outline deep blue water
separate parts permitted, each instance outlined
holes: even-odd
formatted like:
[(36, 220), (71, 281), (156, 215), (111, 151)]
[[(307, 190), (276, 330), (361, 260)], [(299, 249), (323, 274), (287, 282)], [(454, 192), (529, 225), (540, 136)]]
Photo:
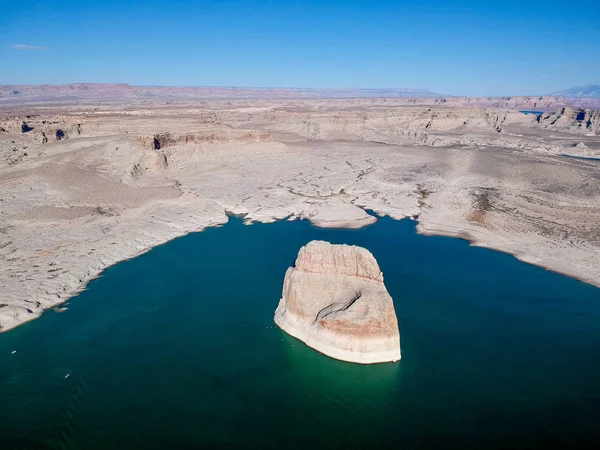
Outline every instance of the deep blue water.
[(526, 115), (531, 114), (536, 115), (540, 115), (545, 113), (543, 111), (531, 110), (521, 110), (518, 112), (520, 112)]
[[(75, 449), (278, 448), (381, 448), (388, 449), (473, 448), (600, 448), (600, 289), (518, 261), (508, 255), (470, 246), (464, 240), (416, 235), (413, 222), (382, 219), (373, 226), (358, 230), (323, 230), (301, 221), (245, 226), (235, 217), (225, 226), (177, 239), (137, 258), (109, 268), (82, 293), (69, 301), (67, 312), (48, 312), (38, 319), (0, 336), (0, 445), (2, 449), (49, 448)], [(344, 363), (321, 355), (276, 328), (271, 320), (280, 296), (285, 269), (293, 263), (300, 247), (316, 238), (364, 246), (373, 252), (380, 264), (399, 319), (403, 360), (398, 363), (366, 366)]]

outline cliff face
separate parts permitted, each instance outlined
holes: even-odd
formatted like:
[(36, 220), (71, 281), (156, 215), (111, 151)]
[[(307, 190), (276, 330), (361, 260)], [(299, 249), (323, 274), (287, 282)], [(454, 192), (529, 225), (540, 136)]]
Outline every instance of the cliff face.
[(582, 109), (562, 108), (556, 112), (544, 114), (538, 117), (537, 122), (544, 128), (558, 131), (582, 133), (594, 135), (600, 133), (600, 110)]
[(392, 299), (385, 288), (382, 273), (373, 255), (364, 248), (345, 245), (335, 245), (321, 241), (312, 241), (300, 250), (295, 266), (286, 272), (281, 300), (275, 313), (274, 322), (289, 334), (301, 340), (311, 347), (328, 356), (345, 361), (366, 364), (398, 361), (400, 357), (400, 342), (398, 326)]
[(0, 118), (0, 133), (9, 133), (26, 134), (33, 137), (41, 143), (55, 142), (69, 139), (72, 136), (78, 136), (82, 134), (82, 124), (76, 121), (57, 116), (43, 119), (38, 116), (32, 115), (26, 116), (18, 116), (7, 118)]

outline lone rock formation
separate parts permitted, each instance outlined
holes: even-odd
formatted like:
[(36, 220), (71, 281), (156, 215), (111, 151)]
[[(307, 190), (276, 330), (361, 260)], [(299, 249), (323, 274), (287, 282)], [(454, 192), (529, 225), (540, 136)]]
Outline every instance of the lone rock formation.
[(274, 321), (281, 329), (322, 353), (336, 359), (350, 362), (366, 364), (398, 361), (401, 357), (398, 324), (392, 300), (383, 282), (383, 275), (373, 255), (365, 248), (346, 245), (335, 245), (322, 241), (312, 241), (300, 249), (294, 268), (288, 268), (285, 276), (281, 300), (275, 313)]

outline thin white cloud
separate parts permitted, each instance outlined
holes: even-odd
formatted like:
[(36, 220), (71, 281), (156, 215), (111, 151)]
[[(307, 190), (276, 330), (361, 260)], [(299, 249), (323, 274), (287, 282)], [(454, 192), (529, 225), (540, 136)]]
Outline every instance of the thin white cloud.
[(541, 78), (545, 79), (548, 77), (545, 75), (541, 75)]
[(12, 48), (16, 50), (34, 51), (47, 50), (48, 48), (49, 47), (32, 45), (22, 44), (15, 44), (11, 46), (13, 47)]

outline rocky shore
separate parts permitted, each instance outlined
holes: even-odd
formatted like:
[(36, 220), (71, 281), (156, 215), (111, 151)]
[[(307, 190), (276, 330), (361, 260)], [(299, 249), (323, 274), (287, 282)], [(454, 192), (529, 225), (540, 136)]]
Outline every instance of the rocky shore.
[(67, 300), (110, 265), (135, 256), (173, 238), (227, 222), (226, 212), (243, 215), (247, 222), (270, 222), (283, 219), (307, 219), (323, 227), (361, 227), (377, 220), (365, 210), (397, 219), (411, 217), (419, 221), (419, 232), (457, 236), (478, 244), (510, 253), (521, 259), (600, 286), (600, 178), (598, 112), (568, 108), (543, 115), (526, 115), (510, 109), (439, 105), (391, 105), (388, 99), (305, 100), (148, 101), (144, 104), (104, 102), (0, 106), (0, 331), (6, 331)]

